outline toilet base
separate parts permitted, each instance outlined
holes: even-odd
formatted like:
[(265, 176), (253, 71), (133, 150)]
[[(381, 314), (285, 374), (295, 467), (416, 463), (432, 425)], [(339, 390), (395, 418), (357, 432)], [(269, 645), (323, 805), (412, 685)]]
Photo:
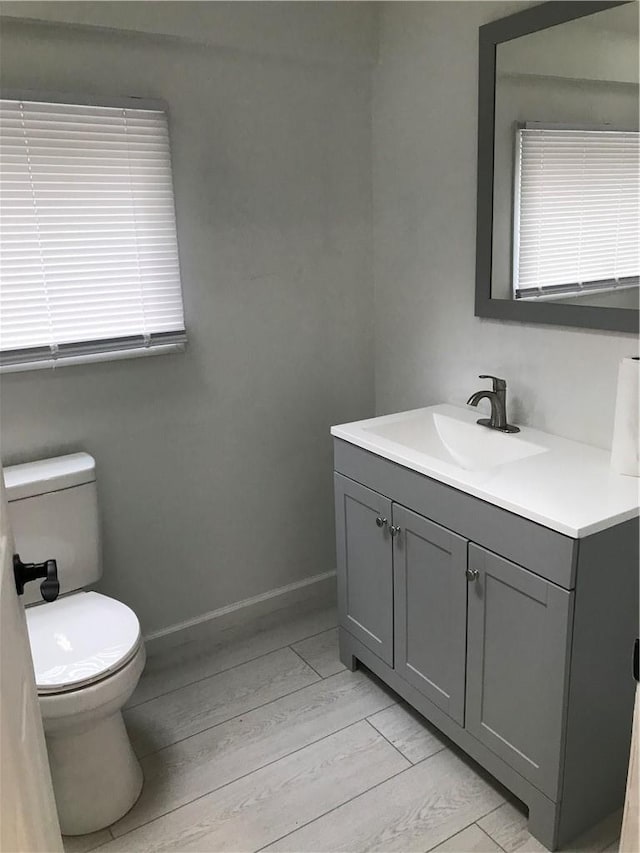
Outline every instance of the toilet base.
[(62, 835), (83, 835), (105, 828), (116, 821), (129, 811), (140, 795), (143, 783), (142, 768), (133, 751), (121, 712), (118, 711), (79, 730), (63, 730), (45, 733), (54, 790)]

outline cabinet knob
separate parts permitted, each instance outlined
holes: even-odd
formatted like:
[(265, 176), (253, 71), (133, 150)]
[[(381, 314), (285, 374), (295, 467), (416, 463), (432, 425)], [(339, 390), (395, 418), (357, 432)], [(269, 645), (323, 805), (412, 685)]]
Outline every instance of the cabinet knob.
[(467, 568), (465, 571), (466, 577), (469, 582), (476, 581), (479, 576), (479, 571), (476, 569)]
[(398, 536), (401, 532), (401, 527), (399, 526), (391, 526), (390, 528), (390, 532), (392, 537)]
[(379, 516), (376, 519), (376, 525), (380, 528), (384, 527), (388, 522), (387, 518), (386, 518)]

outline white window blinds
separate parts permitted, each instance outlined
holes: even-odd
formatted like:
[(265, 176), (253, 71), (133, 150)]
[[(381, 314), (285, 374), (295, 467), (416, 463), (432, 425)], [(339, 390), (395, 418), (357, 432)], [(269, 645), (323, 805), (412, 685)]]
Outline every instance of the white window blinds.
[(0, 100), (0, 362), (4, 367), (41, 361), (52, 362), (94, 353), (120, 353), (185, 342), (167, 117), (163, 108), (142, 108), (131, 98), (136, 108), (18, 100)]
[(528, 126), (517, 131), (514, 219), (514, 265), (513, 281), (515, 298), (537, 298), (567, 293), (571, 294), (622, 287), (637, 286), (640, 267), (639, 250), (639, 133), (626, 131), (541, 128)]

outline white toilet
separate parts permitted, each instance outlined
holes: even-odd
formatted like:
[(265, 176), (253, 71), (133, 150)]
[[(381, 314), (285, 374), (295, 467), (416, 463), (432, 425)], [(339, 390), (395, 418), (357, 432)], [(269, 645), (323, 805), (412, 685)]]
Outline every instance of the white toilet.
[(97, 831), (122, 817), (138, 799), (143, 783), (142, 769), (133, 751), (120, 711), (137, 685), (145, 663), (145, 651), (136, 614), (126, 605), (96, 592), (83, 590), (101, 577), (101, 568), (95, 466), (94, 458), (84, 452), (8, 467), (4, 473), (17, 552), (23, 562), (38, 562), (53, 558), (57, 561), (60, 596), (50, 604), (42, 601), (38, 582), (27, 584), (24, 592), (28, 629), (58, 812), (63, 834), (76, 835)]

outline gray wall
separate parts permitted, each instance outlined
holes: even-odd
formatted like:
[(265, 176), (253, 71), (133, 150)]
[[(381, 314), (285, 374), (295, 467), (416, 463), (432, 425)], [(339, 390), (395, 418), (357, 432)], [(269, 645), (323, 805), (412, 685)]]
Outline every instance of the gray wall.
[(476, 374), (492, 372), (508, 379), (513, 420), (605, 448), (610, 447), (618, 359), (638, 350), (633, 336), (478, 319), (473, 316), (474, 298), (478, 26), (528, 5), (514, 2), (455, 2), (383, 3), (380, 16), (379, 61), (374, 73), (373, 116), (374, 259), (376, 342), (376, 409), (380, 413), (444, 401), (463, 404), (470, 393), (483, 385)]
[[(156, 3), (151, 17), (148, 3), (5, 3), (3, 13), (121, 29), (125, 31), (4, 21), (0, 72), (5, 86), (161, 97), (170, 103), (184, 297), (191, 344), (185, 356), (170, 356), (6, 376), (2, 380), (2, 454), (6, 463), (82, 448), (96, 454), (103, 520), (105, 563), (103, 589), (134, 606), (148, 632), (334, 567), (329, 424), (370, 416), (374, 409), (374, 374), (380, 413), (446, 400), (461, 403), (478, 385), (477, 372), (498, 372), (509, 380), (514, 419), (606, 447), (610, 439), (617, 359), (635, 349), (632, 337), (477, 320), (473, 316), (475, 213), (477, 26), (523, 5), (516, 3)], [(381, 61), (374, 73), (373, 123), (374, 251), (371, 244), (371, 68), (380, 14)], [(375, 358), (373, 341), (372, 256), (375, 269)]]
[[(175, 186), (185, 306), (190, 343), (186, 354), (11, 375), (2, 377), (2, 453), (5, 464), (84, 448), (96, 456), (104, 535), (105, 572), (102, 589), (133, 606), (148, 632), (335, 567), (329, 425), (373, 414), (370, 157), (370, 57), (374, 29), (372, 10), (364, 4), (328, 5), (320, 17), (316, 4), (276, 4), (271, 22), (252, 4), (194, 4), (209, 11), (186, 32), (203, 43), (154, 35), (3, 21), (1, 72), (4, 87), (159, 97), (170, 104)], [(140, 29), (137, 4), (86, 4), (71, 4), (85, 17), (89, 8)], [(153, 22), (162, 31), (196, 13), (185, 4), (162, 3)], [(67, 4), (28, 4), (30, 14), (56, 14)]]

